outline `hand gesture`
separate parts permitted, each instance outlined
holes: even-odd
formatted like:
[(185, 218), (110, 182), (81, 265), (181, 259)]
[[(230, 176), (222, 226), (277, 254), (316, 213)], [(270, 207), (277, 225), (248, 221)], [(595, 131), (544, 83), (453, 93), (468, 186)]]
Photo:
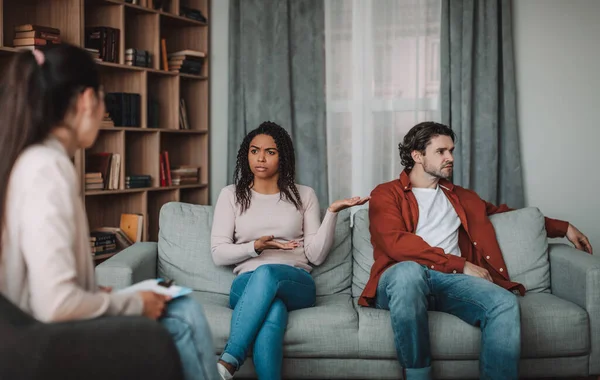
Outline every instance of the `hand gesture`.
[(151, 319), (155, 320), (161, 317), (164, 311), (166, 304), (170, 299), (170, 297), (163, 295), (150, 291), (141, 291), (139, 293), (142, 298), (144, 306), (143, 311), (143, 315)]
[(465, 267), (464, 265), (463, 273), (471, 276), (478, 277), (488, 280), (488, 281), (493, 282), (493, 280), (491, 276), (487, 270), (483, 268), (473, 264), (469, 262), (465, 262)]
[(299, 243), (293, 240), (288, 242), (279, 242), (274, 240), (274, 235), (268, 236), (263, 236), (258, 239), (254, 242), (254, 248), (256, 252), (261, 252), (266, 249), (275, 249), (290, 250), (298, 247)]
[(339, 200), (334, 201), (329, 207), (329, 211), (336, 213), (350, 207), (362, 205), (370, 200), (370, 196), (362, 198), (356, 197)]
[(575, 227), (569, 223), (569, 225), (566, 236), (569, 241), (578, 249), (586, 252), (592, 255), (592, 247), (587, 237), (582, 233)]

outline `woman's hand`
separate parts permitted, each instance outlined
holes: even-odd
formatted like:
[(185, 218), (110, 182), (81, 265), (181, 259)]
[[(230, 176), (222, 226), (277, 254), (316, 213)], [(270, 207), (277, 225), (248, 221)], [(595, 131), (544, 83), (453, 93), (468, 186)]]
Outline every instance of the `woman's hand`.
[(161, 317), (165, 309), (167, 303), (170, 299), (170, 297), (163, 295), (150, 291), (141, 291), (139, 293), (142, 298), (144, 305), (143, 311), (143, 315), (151, 319), (155, 320)]
[(330, 211), (336, 213), (350, 207), (362, 205), (370, 200), (370, 196), (364, 198), (356, 197), (339, 200), (336, 201), (331, 204), (328, 209)]
[(261, 252), (266, 249), (275, 249), (290, 250), (298, 247), (299, 243), (295, 241), (283, 242), (279, 242), (274, 240), (274, 236), (272, 235), (270, 236), (265, 236), (261, 237), (254, 242), (254, 248), (256, 252)]

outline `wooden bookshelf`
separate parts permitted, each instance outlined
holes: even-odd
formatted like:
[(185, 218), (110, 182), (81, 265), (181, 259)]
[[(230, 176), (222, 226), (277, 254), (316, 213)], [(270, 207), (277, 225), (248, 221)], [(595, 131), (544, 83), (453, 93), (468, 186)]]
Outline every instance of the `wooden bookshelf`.
[[(74, 160), (82, 185), (82, 194), (91, 230), (98, 227), (118, 227), (121, 213), (138, 213), (144, 216), (143, 241), (156, 241), (158, 237), (158, 219), (161, 206), (170, 201), (180, 201), (207, 205), (209, 198), (209, 80), (209, 23), (182, 16), (183, 7), (200, 10), (205, 17), (209, 17), (210, 0), (171, 0), (167, 9), (154, 9), (142, 5), (153, 0), (138, 0), (134, 5), (121, 0), (0, 0), (0, 71), (18, 49), (13, 47), (14, 26), (24, 24), (42, 25), (60, 29), (62, 41), (85, 47), (85, 27), (103, 26), (119, 29), (119, 45), (116, 62), (97, 62), (105, 93), (118, 92), (139, 94), (140, 103), (139, 126), (101, 127), (94, 147), (77, 153)], [(112, 190), (85, 190), (86, 159), (91, 154), (103, 152), (118, 153), (121, 157), (118, 189)], [(206, 54), (201, 72), (197, 75), (163, 70), (161, 51), (161, 39), (165, 39), (168, 53), (183, 50), (201, 51)], [(175, 186), (160, 186), (160, 154), (168, 150), (171, 166), (190, 165), (200, 167), (200, 182)], [(130, 48), (146, 50), (153, 59), (149, 68), (125, 65), (125, 51)], [(127, 175), (151, 174), (151, 187), (126, 189), (125, 182)], [(180, 98), (185, 100), (189, 129), (180, 129)], [(105, 259), (113, 254), (98, 255), (97, 260)]]

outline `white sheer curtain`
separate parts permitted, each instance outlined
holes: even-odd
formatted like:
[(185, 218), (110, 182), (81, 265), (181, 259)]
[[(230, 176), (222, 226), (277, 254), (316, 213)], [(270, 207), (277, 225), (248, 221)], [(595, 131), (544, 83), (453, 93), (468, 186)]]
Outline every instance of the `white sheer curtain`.
[(398, 144), (410, 128), (419, 122), (427, 120), (439, 121), (439, 66), (441, 0), (325, 0), (327, 125), (329, 189), (329, 196), (331, 200), (358, 195), (366, 197), (377, 184), (397, 178), (402, 169), (398, 152)]

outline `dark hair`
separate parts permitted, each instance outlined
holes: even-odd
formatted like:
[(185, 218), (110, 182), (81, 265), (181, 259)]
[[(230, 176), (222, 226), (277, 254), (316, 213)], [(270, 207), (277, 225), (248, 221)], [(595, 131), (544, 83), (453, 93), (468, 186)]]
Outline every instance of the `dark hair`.
[(241, 206), (243, 213), (249, 208), (251, 201), (251, 194), (250, 190), (253, 183), (254, 177), (249, 165), (248, 156), (251, 141), (258, 135), (262, 134), (271, 136), (274, 140), (279, 153), (279, 164), (278, 168), (279, 172), (278, 185), (282, 198), (284, 197), (292, 203), (300, 211), (302, 203), (298, 190), (295, 184), (295, 154), (293, 144), (290, 136), (286, 130), (274, 122), (265, 121), (257, 128), (247, 134), (239, 148), (234, 176), (234, 181), (236, 189), (236, 200)]
[(0, 193), (0, 255), (1, 253), (1, 239), (5, 220), (7, 189), (11, 171), (18, 157), (27, 147), (45, 140), (53, 128), (61, 124), (73, 103), (75, 95), (90, 87), (97, 91), (99, 87), (99, 78), (95, 62), (89, 53), (82, 49), (68, 44), (59, 44), (41, 48), (44, 59), (40, 65), (32, 51), (24, 50), (15, 54), (12, 58), (1, 87), (0, 102), (0, 150), (3, 156), (0, 162)]
[(443, 124), (429, 121), (418, 124), (411, 128), (402, 141), (398, 146), (400, 154), (401, 163), (405, 168), (412, 169), (415, 163), (411, 155), (412, 152), (416, 150), (424, 154), (427, 146), (431, 143), (431, 139), (439, 135), (443, 135), (451, 137), (454, 142), (456, 138), (456, 135), (450, 127)]

